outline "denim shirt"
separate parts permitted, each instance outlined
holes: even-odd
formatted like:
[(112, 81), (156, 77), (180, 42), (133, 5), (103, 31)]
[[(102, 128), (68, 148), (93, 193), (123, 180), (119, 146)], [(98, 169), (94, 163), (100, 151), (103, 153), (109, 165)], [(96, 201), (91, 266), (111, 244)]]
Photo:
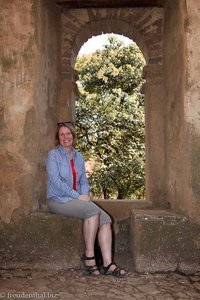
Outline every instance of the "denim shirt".
[(46, 161), (46, 168), (48, 177), (47, 190), (47, 197), (48, 199), (52, 198), (58, 201), (63, 202), (67, 202), (74, 199), (78, 198), (80, 194), (88, 195), (89, 191), (89, 186), (88, 181), (86, 175), (85, 167), (85, 163), (82, 155), (73, 148), (73, 155), (74, 163), (77, 175), (76, 177), (77, 185), (77, 190), (73, 190), (73, 176), (69, 156), (66, 150), (60, 145), (48, 153)]

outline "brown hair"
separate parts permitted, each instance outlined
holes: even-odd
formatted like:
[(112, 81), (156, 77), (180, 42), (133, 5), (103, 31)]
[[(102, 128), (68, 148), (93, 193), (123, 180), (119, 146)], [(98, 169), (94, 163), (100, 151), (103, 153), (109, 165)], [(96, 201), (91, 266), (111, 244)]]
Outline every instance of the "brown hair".
[(73, 138), (73, 146), (75, 146), (76, 142), (76, 134), (75, 129), (72, 122), (59, 122), (61, 123), (57, 123), (57, 128), (55, 136), (56, 142), (56, 146), (60, 145), (59, 134), (60, 129), (63, 127), (65, 127), (69, 129), (72, 134)]

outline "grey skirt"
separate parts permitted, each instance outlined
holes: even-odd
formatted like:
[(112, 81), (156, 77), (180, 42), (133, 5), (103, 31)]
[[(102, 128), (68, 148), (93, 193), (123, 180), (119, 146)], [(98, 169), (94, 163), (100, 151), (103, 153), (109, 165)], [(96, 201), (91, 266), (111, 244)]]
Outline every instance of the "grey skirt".
[(74, 199), (68, 202), (64, 203), (59, 201), (55, 199), (48, 199), (47, 201), (47, 205), (48, 209), (51, 213), (60, 214), (68, 216), (76, 217), (82, 219), (86, 219), (98, 214), (100, 215), (100, 222), (99, 227), (100, 227), (104, 224), (112, 222), (110, 216), (102, 209), (93, 202), (91, 201), (85, 201), (78, 199)]

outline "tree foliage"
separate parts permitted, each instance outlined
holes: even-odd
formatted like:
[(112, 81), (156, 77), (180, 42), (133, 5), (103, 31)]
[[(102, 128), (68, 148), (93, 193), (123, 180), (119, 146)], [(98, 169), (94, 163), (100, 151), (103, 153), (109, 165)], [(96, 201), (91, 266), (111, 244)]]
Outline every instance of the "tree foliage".
[(126, 47), (122, 41), (111, 35), (109, 38), (109, 44), (92, 54), (79, 57), (75, 66), (79, 76), (79, 81), (77, 82), (79, 89), (79, 95), (76, 102), (76, 126), (78, 138), (78, 147), (87, 159), (91, 159), (95, 161), (95, 166), (94, 171), (89, 179), (91, 182), (91, 189), (94, 197), (115, 198), (121, 199), (128, 198), (144, 198), (144, 152), (145, 148), (144, 139), (144, 99), (143, 95), (140, 91), (143, 83), (142, 75), (142, 71), (144, 64), (144, 60), (138, 47), (133, 43)]

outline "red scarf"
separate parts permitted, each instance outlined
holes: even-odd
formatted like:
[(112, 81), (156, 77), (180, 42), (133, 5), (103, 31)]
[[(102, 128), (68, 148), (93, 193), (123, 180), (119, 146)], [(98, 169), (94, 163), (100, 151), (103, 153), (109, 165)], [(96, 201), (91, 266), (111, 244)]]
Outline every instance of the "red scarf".
[(72, 158), (70, 161), (72, 171), (73, 179), (73, 189), (76, 190), (76, 181), (77, 175), (74, 164), (74, 160)]

